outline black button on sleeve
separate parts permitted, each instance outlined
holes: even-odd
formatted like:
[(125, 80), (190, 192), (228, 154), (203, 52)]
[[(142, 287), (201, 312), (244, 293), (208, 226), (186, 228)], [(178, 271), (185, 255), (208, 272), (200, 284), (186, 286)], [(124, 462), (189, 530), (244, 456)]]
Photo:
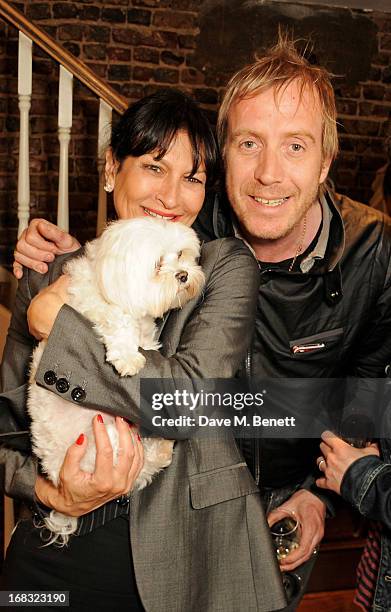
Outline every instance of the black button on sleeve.
[(127, 506), (128, 505), (130, 501), (129, 494), (125, 494), (116, 499), (116, 503), (121, 507)]
[(84, 389), (78, 386), (73, 389), (71, 393), (71, 396), (74, 401), (80, 403), (84, 401), (86, 397), (86, 393)]
[(56, 388), (59, 393), (66, 393), (69, 389), (70, 385), (68, 381), (64, 378), (59, 378), (56, 383)]
[(44, 382), (48, 385), (54, 385), (57, 381), (57, 377), (54, 371), (53, 370), (49, 370), (44, 373)]

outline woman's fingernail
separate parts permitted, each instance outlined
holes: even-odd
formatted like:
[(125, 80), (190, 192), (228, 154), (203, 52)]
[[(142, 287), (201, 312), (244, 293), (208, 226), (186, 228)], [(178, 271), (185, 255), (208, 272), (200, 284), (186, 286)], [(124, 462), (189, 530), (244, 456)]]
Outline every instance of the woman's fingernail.
[(84, 435), (82, 432), (77, 439), (76, 442), (77, 445), (82, 445), (84, 441)]
[(104, 423), (104, 422), (103, 418), (101, 414), (98, 414), (97, 418), (98, 422), (103, 423)]
[(142, 442), (141, 441), (141, 438), (138, 432), (137, 435), (138, 441)]

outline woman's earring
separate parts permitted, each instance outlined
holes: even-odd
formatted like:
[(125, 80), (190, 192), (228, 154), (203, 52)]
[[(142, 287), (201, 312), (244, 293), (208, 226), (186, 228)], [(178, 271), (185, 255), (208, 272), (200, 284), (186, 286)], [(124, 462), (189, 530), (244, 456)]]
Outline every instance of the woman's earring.
[(104, 186), (104, 188), (105, 192), (110, 193), (114, 190), (114, 186), (110, 183), (106, 182)]

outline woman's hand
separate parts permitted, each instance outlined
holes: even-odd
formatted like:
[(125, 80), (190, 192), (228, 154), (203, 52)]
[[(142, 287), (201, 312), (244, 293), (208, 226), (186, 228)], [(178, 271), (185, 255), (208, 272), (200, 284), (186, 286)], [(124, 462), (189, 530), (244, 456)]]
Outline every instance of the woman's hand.
[(344, 474), (352, 463), (363, 457), (371, 455), (379, 456), (379, 449), (377, 444), (373, 443), (364, 448), (355, 448), (329, 431), (325, 431), (322, 435), (323, 442), (320, 445), (322, 456), (317, 459), (317, 464), (320, 471), (323, 472), (323, 477), (317, 479), (316, 483), (318, 487), (328, 489), (340, 494), (340, 489)]
[(30, 223), (27, 229), (24, 230), (18, 240), (14, 254), (13, 272), (17, 279), (22, 278), (23, 272), (23, 265), (38, 272), (44, 274), (49, 270), (46, 262), (52, 262), (56, 255), (72, 252), (78, 249), (80, 246), (79, 242), (69, 234), (61, 230), (55, 225), (43, 219), (33, 219)]
[(120, 417), (115, 417), (119, 436), (119, 451), (117, 464), (113, 466), (113, 450), (104, 423), (99, 421), (99, 417), (95, 417), (93, 421), (93, 428), (97, 452), (96, 457), (95, 470), (93, 474), (83, 472), (80, 468), (80, 462), (86, 451), (88, 442), (85, 435), (81, 434), (77, 441), (68, 449), (59, 476), (59, 484), (57, 489), (52, 483), (39, 475), (36, 480), (35, 491), (38, 500), (45, 505), (70, 516), (79, 517), (101, 506), (107, 502), (129, 492), (133, 487), (143, 465), (143, 446), (136, 428)]
[(32, 300), (27, 311), (27, 319), (30, 333), (38, 340), (47, 339), (50, 333), (59, 311), (63, 305), (67, 302), (68, 296), (68, 288), (70, 280), (69, 275), (61, 275), (55, 282), (41, 290)]

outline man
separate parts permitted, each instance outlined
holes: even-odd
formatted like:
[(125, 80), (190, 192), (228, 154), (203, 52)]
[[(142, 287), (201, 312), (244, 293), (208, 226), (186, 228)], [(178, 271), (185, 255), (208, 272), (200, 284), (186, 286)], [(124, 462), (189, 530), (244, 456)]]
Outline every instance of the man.
[[(324, 187), (330, 166), (338, 150), (335, 100), (328, 73), (324, 69), (312, 66), (295, 51), (294, 44), (280, 39), (276, 47), (259, 60), (234, 75), (229, 84), (219, 113), (218, 133), (226, 171), (226, 193), (209, 197), (197, 222), (197, 229), (204, 240), (235, 234), (246, 242), (258, 261), (260, 270), (259, 306), (252, 350), (245, 367), (256, 381), (262, 377), (322, 378), (348, 376), (381, 377), (391, 355), (391, 300), (390, 279), (391, 221), (380, 214), (345, 197), (335, 196)], [(287, 509), (302, 525), (301, 545), (281, 562), (281, 570), (298, 574), (301, 592), (292, 598), (289, 609), (294, 609), (302, 594), (315, 558), (313, 554), (323, 536), (326, 502), (314, 485), (316, 477), (315, 459), (318, 455), (318, 440), (264, 439), (243, 443), (243, 452), (264, 495), (269, 511), (269, 524), (275, 523)], [(40, 232), (57, 244), (46, 251), (73, 249), (72, 239), (41, 223)], [(42, 248), (42, 242), (34, 235), (35, 247)], [(19, 255), (19, 263), (32, 263)]]

